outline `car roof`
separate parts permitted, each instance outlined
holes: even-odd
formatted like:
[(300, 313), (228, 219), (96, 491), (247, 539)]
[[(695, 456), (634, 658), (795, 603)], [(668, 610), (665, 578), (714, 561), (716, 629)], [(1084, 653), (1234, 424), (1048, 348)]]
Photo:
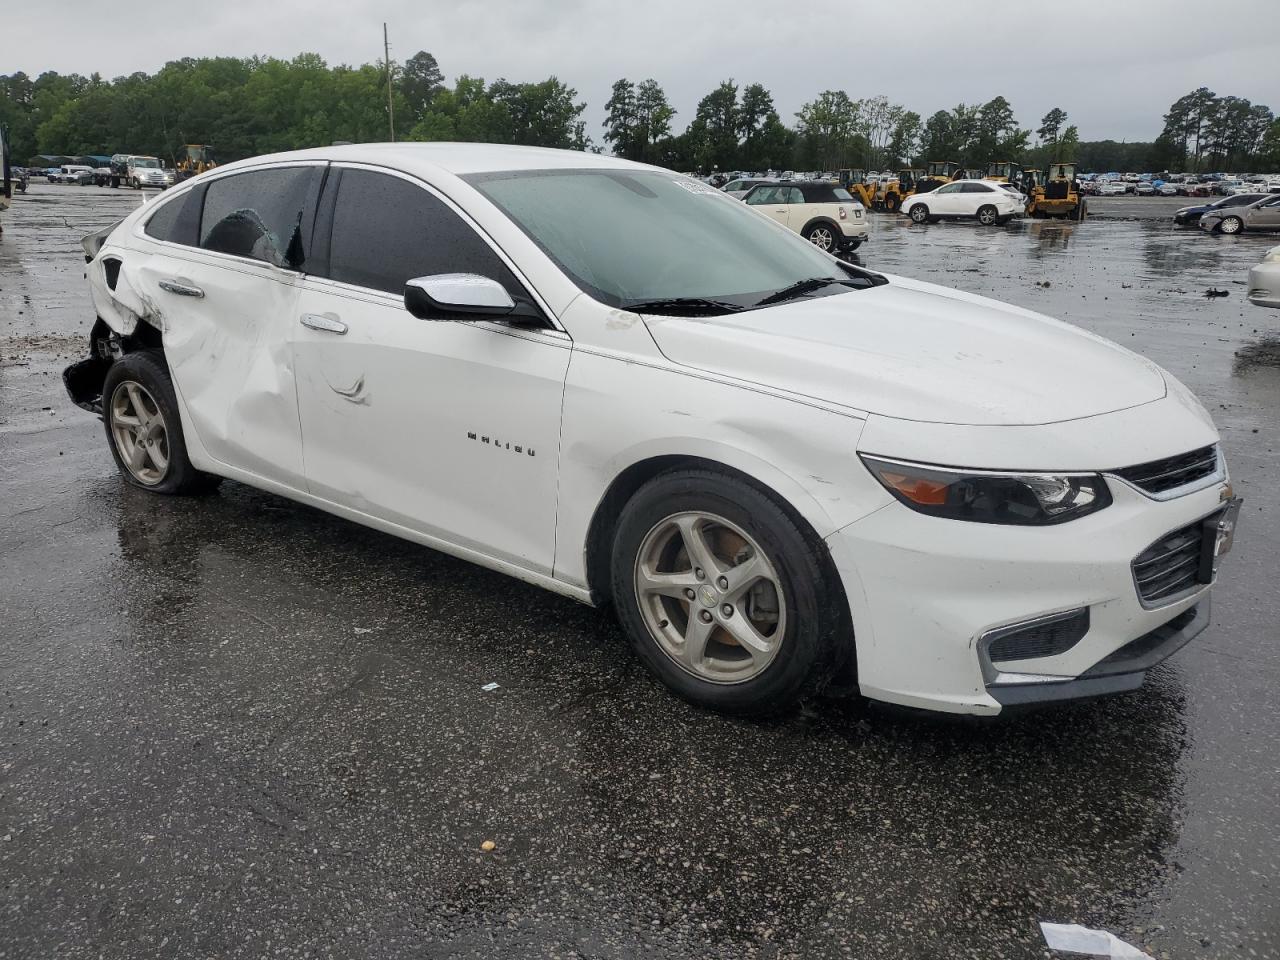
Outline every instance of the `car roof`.
[(398, 142), (357, 144), (323, 147), (258, 156), (219, 167), (220, 171), (290, 160), (326, 160), (370, 163), (421, 175), (443, 172), (461, 176), (476, 173), (519, 170), (574, 169), (614, 169), (657, 170), (661, 168), (592, 153), (539, 147), (475, 143), (433, 142)]

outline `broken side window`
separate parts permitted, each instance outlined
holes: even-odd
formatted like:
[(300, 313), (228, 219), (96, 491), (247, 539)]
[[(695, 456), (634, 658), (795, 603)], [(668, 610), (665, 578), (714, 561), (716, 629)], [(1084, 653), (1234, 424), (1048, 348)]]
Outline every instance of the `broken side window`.
[(323, 169), (318, 165), (250, 171), (212, 181), (207, 188), (201, 224), (200, 245), (204, 249), (262, 261), (290, 269), (300, 269), (305, 260), (303, 223), (312, 192)]

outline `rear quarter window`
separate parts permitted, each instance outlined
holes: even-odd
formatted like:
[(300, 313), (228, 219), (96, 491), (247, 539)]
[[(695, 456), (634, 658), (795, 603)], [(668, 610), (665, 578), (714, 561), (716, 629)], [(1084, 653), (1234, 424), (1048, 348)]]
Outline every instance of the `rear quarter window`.
[(144, 232), (153, 239), (190, 246), (197, 246), (199, 241), (199, 227), (204, 195), (204, 185), (185, 191), (183, 195), (166, 199), (145, 222)]

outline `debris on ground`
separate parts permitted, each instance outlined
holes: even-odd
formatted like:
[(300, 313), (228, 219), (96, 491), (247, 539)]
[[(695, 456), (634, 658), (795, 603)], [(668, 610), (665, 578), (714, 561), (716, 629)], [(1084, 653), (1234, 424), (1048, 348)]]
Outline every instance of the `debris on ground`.
[(485, 692), (491, 692), (495, 690), (499, 689), (500, 685), (496, 682), (490, 682), (490, 683), (483, 685), (481, 689)]
[(492, 840), (484, 840), (480, 846), (480, 849), (484, 852), (491, 852), (495, 850), (497, 844)]
[(1204, 297), (1208, 299), (1214, 298), (1225, 297), (1229, 296), (1229, 291), (1216, 289), (1211, 287), (1204, 292)]

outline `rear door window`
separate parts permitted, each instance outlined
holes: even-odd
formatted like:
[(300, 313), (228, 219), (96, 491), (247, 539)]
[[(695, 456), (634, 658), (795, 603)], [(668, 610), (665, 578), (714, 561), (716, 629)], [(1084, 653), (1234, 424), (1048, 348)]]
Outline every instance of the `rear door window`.
[(309, 224), (323, 167), (314, 165), (251, 171), (217, 179), (208, 184), (201, 223), (200, 248), (261, 261), (289, 269), (301, 269), (306, 260)]
[(969, 193), (986, 193), (993, 192), (991, 188), (985, 185), (976, 183), (965, 183), (961, 185), (962, 187), (962, 192)]
[(359, 169), (346, 169), (342, 171), (332, 216), (328, 277), (334, 280), (398, 294), (411, 278), (450, 273), (478, 274), (500, 282), (515, 300), (528, 295), (492, 247), (468, 223), (428, 190), (400, 177)]

